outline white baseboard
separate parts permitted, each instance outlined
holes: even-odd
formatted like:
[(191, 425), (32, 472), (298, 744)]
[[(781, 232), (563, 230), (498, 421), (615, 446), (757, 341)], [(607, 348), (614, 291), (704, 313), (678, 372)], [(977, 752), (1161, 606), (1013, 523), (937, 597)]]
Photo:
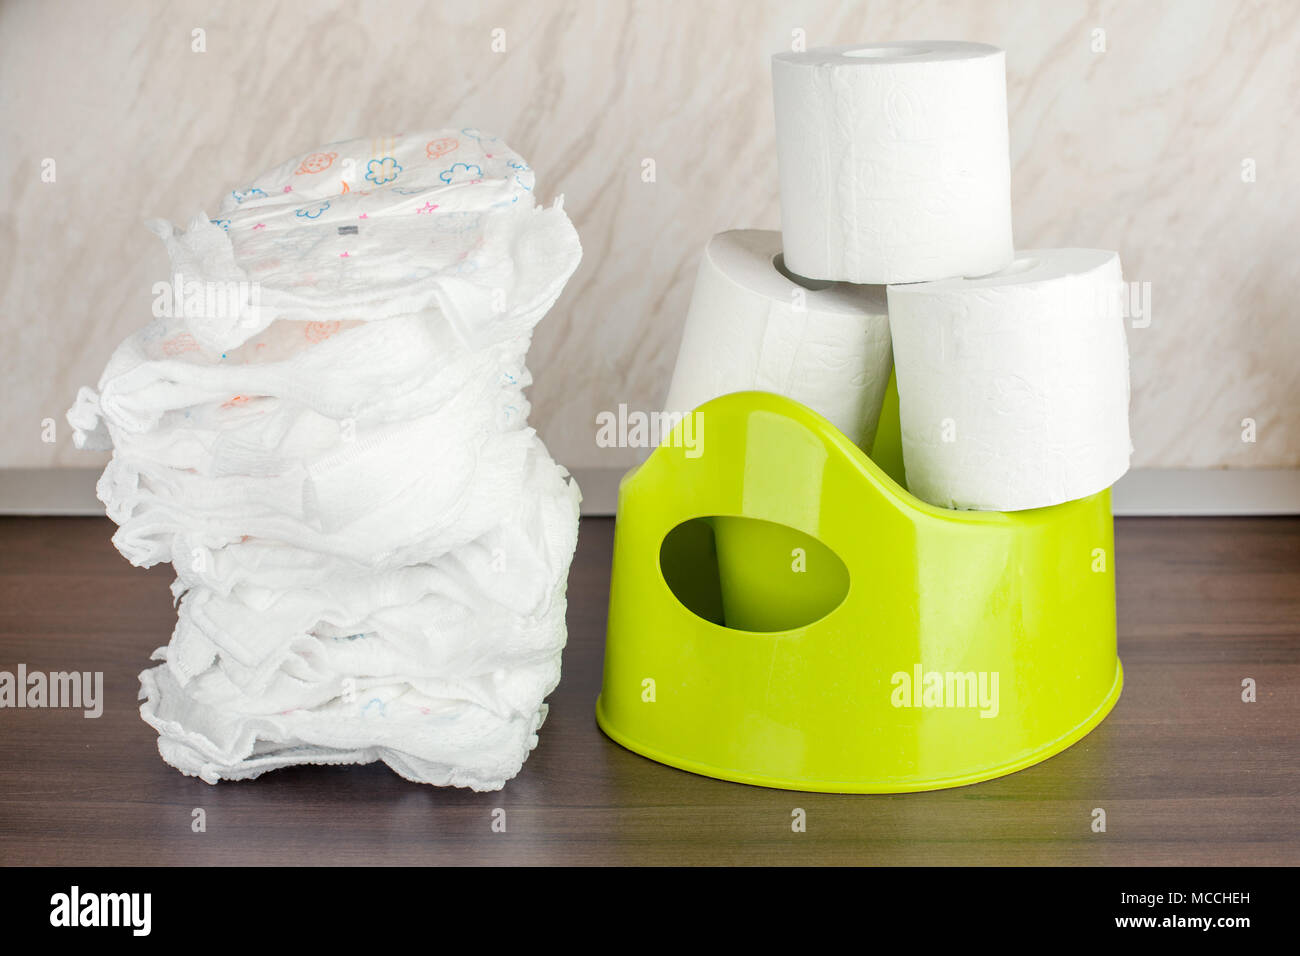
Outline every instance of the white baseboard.
[(95, 487), (103, 468), (60, 468), (50, 469), (17, 468), (13, 469), (0, 469), (0, 515), (55, 516), (75, 516), (104, 515), (104, 505), (96, 498)]
[(1300, 469), (1137, 469), (1123, 476), (1113, 489), (1112, 506), (1115, 516), (1255, 516), (1300, 514)]
[[(1140, 469), (1126, 474), (1113, 489), (1113, 512), (1118, 516), (1204, 516), (1287, 515), (1300, 514), (1300, 469), (1218, 469), (1214, 470)], [(103, 515), (103, 506), (95, 496), (95, 484), (101, 469), (0, 469), (0, 515)], [(607, 516), (615, 514), (618, 484), (625, 470), (606, 468), (572, 469), (583, 493), (582, 514), (589, 516)]]
[[(1300, 514), (1300, 469), (1226, 469), (1204, 470), (1178, 469), (1138, 469), (1128, 473), (1113, 487), (1112, 508), (1115, 516), (1255, 516)], [(612, 515), (616, 509), (618, 483), (624, 472), (616, 469), (575, 469), (574, 473), (584, 493), (583, 515)]]

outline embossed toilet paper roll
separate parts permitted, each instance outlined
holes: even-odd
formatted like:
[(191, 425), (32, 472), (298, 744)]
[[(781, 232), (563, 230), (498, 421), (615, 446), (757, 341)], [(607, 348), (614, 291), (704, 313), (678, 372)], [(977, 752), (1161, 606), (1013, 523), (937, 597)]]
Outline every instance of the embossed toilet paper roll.
[(772, 56), (772, 66), (784, 249), (788, 267), (800, 276), (873, 284), (902, 283), (991, 273), (1008, 265), (1013, 255), (1004, 51), (986, 44), (937, 41), (823, 48)]
[(1130, 457), (1128, 356), (1121, 307), (1121, 265), (1115, 252), (1084, 249), (1022, 250), (1008, 268), (990, 276), (888, 287), (888, 305), (899, 394), (904, 461), (909, 488), (917, 497), (942, 507), (1010, 511), (1047, 506), (1091, 495), (1112, 485), (1128, 469)]
[(783, 394), (819, 412), (862, 448), (871, 448), (891, 367), (889, 329), (884, 288), (809, 281), (790, 275), (781, 264), (781, 235), (775, 231), (739, 230), (716, 234), (705, 247), (665, 408), (671, 412), (687, 412), (710, 399), (736, 391), (759, 390)]

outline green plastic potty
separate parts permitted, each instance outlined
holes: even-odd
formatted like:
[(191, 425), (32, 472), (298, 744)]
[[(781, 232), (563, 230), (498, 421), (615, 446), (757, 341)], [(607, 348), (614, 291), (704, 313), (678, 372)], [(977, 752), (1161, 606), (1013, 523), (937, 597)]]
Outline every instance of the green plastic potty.
[(1044, 760), (1081, 739), (1105, 717), (1121, 693), (1122, 671), (1117, 652), (1110, 490), (1059, 506), (1012, 513), (955, 511), (934, 507), (910, 495), (904, 486), (895, 386), (891, 383), (872, 459), (808, 407), (772, 393), (744, 392), (722, 396), (696, 409), (693, 432), (679, 428), (620, 484), (603, 684), (595, 711), (600, 728), (620, 745), (658, 762), (721, 779), (795, 790), (872, 793), (909, 792), (964, 785), (1010, 773)]

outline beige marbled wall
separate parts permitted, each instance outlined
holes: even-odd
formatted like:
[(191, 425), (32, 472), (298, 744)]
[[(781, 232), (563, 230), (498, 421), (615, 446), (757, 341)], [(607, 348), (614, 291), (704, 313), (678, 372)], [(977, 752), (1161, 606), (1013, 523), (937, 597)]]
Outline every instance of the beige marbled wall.
[[(1120, 249), (1128, 279), (1151, 283), (1152, 322), (1131, 332), (1135, 465), (1161, 467), (1300, 466), (1300, 237), (1300, 119), (1300, 3), (1154, 0), (1122, 2), (653, 2), (197, 3), (9, 2), (0, 5), (0, 352), (3, 356), (0, 466), (76, 465), (97, 460), (72, 449), (62, 415), (79, 384), (94, 382), (115, 343), (148, 318), (152, 282), (166, 275), (164, 251), (140, 223), (153, 215), (183, 222), (247, 175), (326, 141), (425, 127), (475, 125), (496, 131), (533, 162), (542, 198), (562, 192), (585, 245), (584, 264), (534, 339), (534, 421), (559, 459), (572, 467), (629, 465), (636, 451), (596, 448), (594, 415), (600, 409), (656, 407), (665, 392), (701, 246), (717, 230), (779, 225), (768, 60), (801, 27), (810, 46), (884, 39), (964, 38), (1007, 48), (1016, 235), (1019, 246), (1084, 245)], [(641, 182), (641, 160), (656, 159), (657, 183)], [(1257, 442), (1242, 442), (1241, 419), (1257, 421)], [(55, 444), (41, 441), (46, 417), (60, 423)], [(45, 157), (57, 161), (57, 182), (40, 181)], [(206, 53), (190, 51), (194, 28), (206, 30)], [(505, 29), (506, 53), (490, 50), (493, 28)], [(1255, 160), (1256, 182), (1243, 182), (1244, 159)], [(1105, 30), (1106, 52), (1092, 51), (1097, 28)]]

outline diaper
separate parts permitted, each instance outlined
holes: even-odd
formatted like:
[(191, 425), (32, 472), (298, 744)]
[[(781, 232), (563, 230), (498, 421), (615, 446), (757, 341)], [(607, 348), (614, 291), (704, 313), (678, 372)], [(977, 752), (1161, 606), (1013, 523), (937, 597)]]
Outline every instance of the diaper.
[(189, 323), (196, 342), (218, 352), (235, 348), (277, 320), (313, 321), (343, 319), (364, 321), (412, 313), (435, 305), (468, 341), (478, 343), (527, 331), (549, 309), (581, 257), (577, 236), (559, 204), (540, 210), (533, 201), (534, 173), (525, 161), (501, 142), (478, 131), (445, 130), (422, 134), (333, 144), (289, 160), (229, 192), (215, 218), (197, 217), (183, 233), (161, 220), (149, 224), (167, 248), (174, 274), (248, 290), (225, 315)]

